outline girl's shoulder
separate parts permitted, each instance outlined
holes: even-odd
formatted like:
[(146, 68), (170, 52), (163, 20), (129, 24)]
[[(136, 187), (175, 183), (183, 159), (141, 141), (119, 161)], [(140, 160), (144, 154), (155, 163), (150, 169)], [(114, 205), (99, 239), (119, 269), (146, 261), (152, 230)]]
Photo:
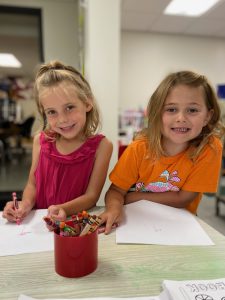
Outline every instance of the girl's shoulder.
[(35, 143), (41, 147), (42, 151), (47, 152), (45, 151), (49, 152), (51, 148), (51, 151), (53, 151), (56, 140), (56, 137), (52, 135), (50, 135), (44, 131), (40, 131), (42, 132), (37, 133), (34, 138), (34, 143)]
[(75, 152), (76, 153), (80, 152), (81, 153), (87, 153), (88, 156), (88, 153), (92, 153), (93, 151), (95, 152), (101, 146), (105, 144), (106, 139), (104, 135), (102, 134), (97, 134), (95, 135), (89, 136), (85, 141)]
[(221, 159), (222, 151), (223, 146), (221, 141), (218, 137), (212, 136), (209, 139), (208, 143), (205, 145), (199, 154), (196, 160), (196, 161), (200, 161), (205, 159), (207, 161)]
[(101, 141), (105, 139), (105, 136), (102, 134), (95, 134), (97, 135), (93, 135), (89, 137), (88, 137), (84, 144), (84, 146), (88, 146), (87, 147), (99, 145), (101, 142)]
[(36, 145), (40, 145), (41, 138), (42, 134), (41, 132), (37, 133), (36, 133), (33, 138), (33, 144)]
[(49, 140), (48, 139), (48, 137), (44, 131), (39, 131), (41, 132), (38, 132), (35, 134), (33, 139), (35, 143), (36, 142), (39, 141), (39, 143), (43, 143), (41, 142)]
[(100, 143), (100, 147), (103, 148), (112, 148), (113, 146), (112, 142), (105, 136), (103, 135), (101, 135)]
[(148, 151), (148, 142), (147, 138), (143, 137), (136, 139), (129, 144), (128, 147), (131, 151), (139, 153), (146, 154)]
[(217, 137), (213, 136), (212, 137), (211, 136), (207, 145), (209, 149), (210, 147), (213, 151), (213, 149), (216, 150), (216, 149), (221, 150), (223, 147), (222, 141)]
[(130, 145), (132, 145), (134, 147), (147, 147), (148, 145), (148, 141), (147, 137), (142, 136), (144, 137), (139, 137), (132, 141)]
[(112, 144), (112, 142), (103, 134), (95, 134), (97, 135), (93, 135), (87, 138), (86, 143), (95, 143), (108, 144)]
[(104, 158), (111, 157), (113, 149), (113, 145), (111, 141), (107, 138), (105, 136), (101, 135), (101, 138), (98, 144), (97, 143), (96, 152), (96, 157)]

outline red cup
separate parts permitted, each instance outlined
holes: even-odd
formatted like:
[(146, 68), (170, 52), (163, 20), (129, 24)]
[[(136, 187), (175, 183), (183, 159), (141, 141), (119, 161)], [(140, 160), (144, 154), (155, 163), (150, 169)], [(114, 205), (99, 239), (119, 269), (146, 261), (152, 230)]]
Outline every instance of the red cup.
[(96, 229), (94, 232), (83, 236), (73, 237), (67, 237), (61, 236), (54, 232), (54, 242), (55, 264), (55, 270), (59, 275), (70, 278), (81, 277), (89, 274), (96, 270), (98, 262), (98, 232)]

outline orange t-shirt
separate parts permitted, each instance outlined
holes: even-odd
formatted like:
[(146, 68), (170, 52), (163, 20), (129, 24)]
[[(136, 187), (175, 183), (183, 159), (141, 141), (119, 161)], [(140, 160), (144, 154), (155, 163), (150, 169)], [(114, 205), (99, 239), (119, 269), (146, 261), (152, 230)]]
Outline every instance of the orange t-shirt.
[(160, 192), (177, 191), (181, 190), (200, 193), (186, 208), (192, 213), (196, 213), (200, 201), (203, 193), (215, 193), (217, 189), (221, 165), (222, 153), (222, 144), (220, 140), (214, 137), (212, 140), (210, 145), (207, 144), (203, 149), (200, 154), (194, 162), (188, 157), (188, 149), (174, 156), (167, 157), (163, 156), (158, 160), (154, 162), (147, 158), (148, 154), (148, 145), (145, 139), (134, 141), (129, 145), (120, 158), (109, 177), (113, 184), (126, 191), (134, 187), (136, 191), (147, 192)]

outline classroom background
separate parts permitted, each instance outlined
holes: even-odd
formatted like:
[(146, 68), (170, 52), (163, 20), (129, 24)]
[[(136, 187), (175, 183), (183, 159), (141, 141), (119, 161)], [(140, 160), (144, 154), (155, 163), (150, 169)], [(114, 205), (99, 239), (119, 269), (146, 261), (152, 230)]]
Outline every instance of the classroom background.
[[(164, 16), (162, 12), (169, 0), (90, 0), (86, 1), (70, 0), (0, 0), (0, 53), (13, 53), (23, 65), (19, 68), (5, 67), (0, 66), (0, 205), (1, 209), (13, 190), (21, 192), (26, 182), (31, 160), (32, 136), (40, 125), (32, 93), (33, 82), (36, 66), (42, 62), (57, 59), (76, 67), (84, 73), (92, 87), (102, 113), (103, 125), (102, 130), (107, 137), (113, 141), (114, 150), (110, 165), (111, 170), (118, 158), (118, 152), (131, 141), (133, 134), (145, 125), (145, 108), (149, 98), (154, 90), (167, 73), (183, 69), (190, 69), (205, 74), (217, 90), (221, 106), (223, 121), (225, 117), (225, 1), (221, 0), (215, 7), (202, 17), (192, 18)], [(199, 216), (225, 235), (225, 206), (222, 200), (217, 208), (216, 195), (205, 195), (199, 210)], [(108, 179), (98, 204), (104, 205), (104, 194), (109, 184)], [(224, 176), (221, 176), (221, 181), (218, 192), (223, 195)]]

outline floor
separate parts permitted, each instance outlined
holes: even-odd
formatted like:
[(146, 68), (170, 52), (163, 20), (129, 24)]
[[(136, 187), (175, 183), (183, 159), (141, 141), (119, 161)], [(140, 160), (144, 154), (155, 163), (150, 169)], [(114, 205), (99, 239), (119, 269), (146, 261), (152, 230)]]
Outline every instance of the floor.
[[(13, 155), (10, 163), (6, 161), (4, 165), (0, 159), (0, 210), (2, 210), (4, 206), (5, 202), (10, 200), (11, 194), (13, 191), (17, 191), (20, 195), (20, 191), (22, 191), (26, 183), (28, 177), (31, 161), (31, 152), (29, 151), (25, 154), (19, 154)], [(215, 196), (204, 195), (199, 207), (198, 212), (198, 216), (206, 222), (224, 235), (225, 235), (225, 205), (223, 204), (220, 205), (220, 214), (218, 218), (215, 213)], [(224, 178), (225, 182), (225, 176)]]
[(216, 212), (215, 205), (215, 197), (211, 197), (204, 195), (202, 200), (198, 209), (198, 217), (199, 217), (211, 226), (224, 235), (225, 235), (225, 206), (224, 204), (220, 204), (220, 212), (219, 216), (216, 216), (215, 210)]

